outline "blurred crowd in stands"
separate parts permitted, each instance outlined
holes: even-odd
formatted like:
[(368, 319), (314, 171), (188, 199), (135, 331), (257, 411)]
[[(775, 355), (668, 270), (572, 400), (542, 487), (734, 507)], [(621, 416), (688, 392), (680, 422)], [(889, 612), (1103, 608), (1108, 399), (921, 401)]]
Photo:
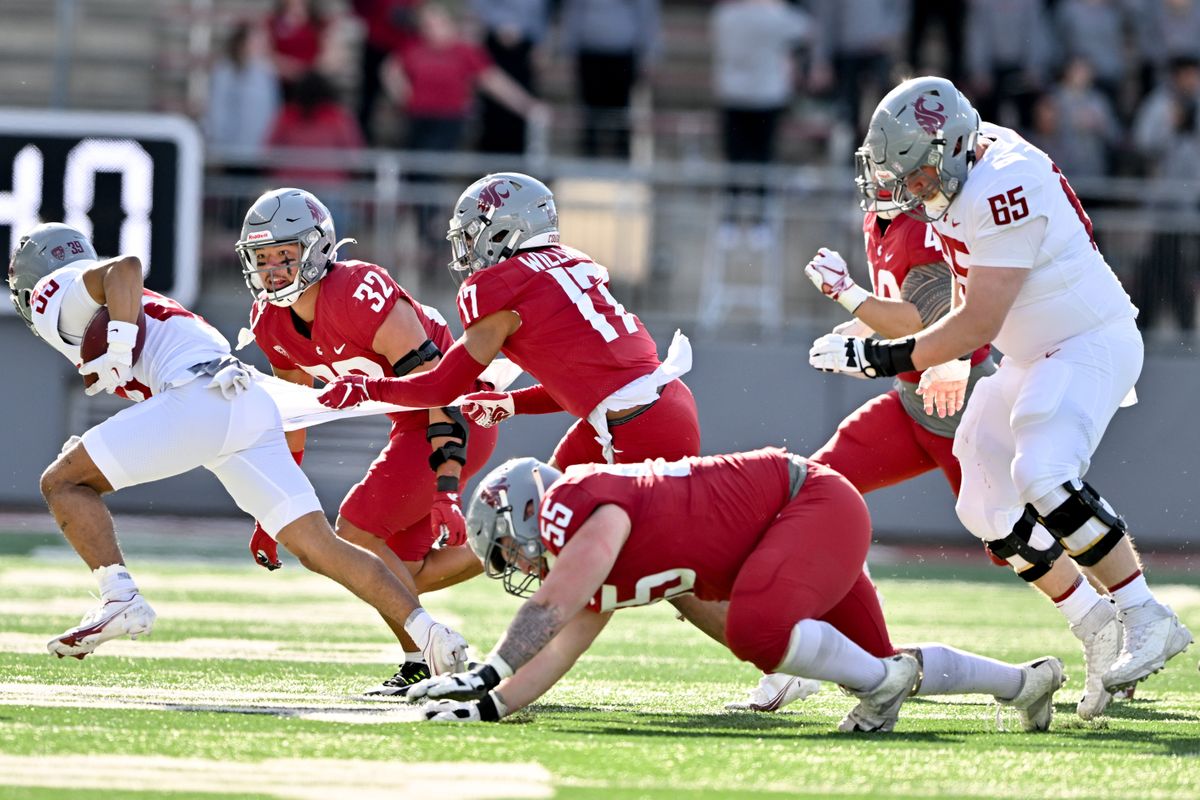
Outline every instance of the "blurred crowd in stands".
[[(1073, 182), (1118, 175), (1165, 178), (1161, 204), (1195, 210), (1200, 199), (1200, 0), (724, 0), (713, 3), (677, 3), (709, 14), (710, 107), (720, 155), (733, 164), (768, 165), (776, 160), (781, 137), (816, 109), (822, 131), (844, 145), (817, 150), (814, 161), (848, 161), (873, 105), (900, 77), (935, 72), (956, 81), (987, 120), (1014, 127), (1049, 154)], [(626, 160), (631, 154), (631, 107), (639, 90), (669, 93), (673, 88), (659, 84), (659, 66), (670, 56), (660, 0), (461, 0), (444, 4), (427, 0), (279, 0), (265, 17), (232, 21), (212, 73), (204, 127), (211, 146), (249, 151), (263, 147), (337, 148), (396, 147), (408, 150), (520, 153), (542, 146), (564, 116), (573, 122), (569, 154)], [(1181, 328), (1192, 330), (1199, 239), (1175, 234), (1152, 243), (1153, 284), (1137, 288), (1147, 325), (1155, 319), (1154, 298), (1167, 298)], [(338, 171), (298, 165), (273, 176), (282, 182), (339, 179)], [(550, 104), (541, 98), (547, 77), (569, 71), (574, 94)]]

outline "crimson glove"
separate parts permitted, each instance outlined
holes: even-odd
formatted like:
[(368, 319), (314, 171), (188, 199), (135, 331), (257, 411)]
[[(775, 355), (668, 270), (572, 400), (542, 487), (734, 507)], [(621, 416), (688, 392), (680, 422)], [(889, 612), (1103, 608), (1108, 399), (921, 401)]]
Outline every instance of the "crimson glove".
[(430, 511), (430, 517), (432, 530), (440, 546), (445, 547), (459, 546), (466, 543), (466, 521), (460, 505), (459, 484), (458, 478), (447, 476), (439, 476), (437, 480), (437, 490)]
[(256, 520), (254, 531), (249, 546), (256, 563), (270, 571), (277, 570), (283, 566), (278, 557), (277, 542), (267, 534)]
[(322, 404), (332, 409), (344, 409), (354, 407), (366, 401), (377, 399), (370, 396), (368, 389), (368, 378), (363, 375), (340, 376), (327, 385), (317, 399)]

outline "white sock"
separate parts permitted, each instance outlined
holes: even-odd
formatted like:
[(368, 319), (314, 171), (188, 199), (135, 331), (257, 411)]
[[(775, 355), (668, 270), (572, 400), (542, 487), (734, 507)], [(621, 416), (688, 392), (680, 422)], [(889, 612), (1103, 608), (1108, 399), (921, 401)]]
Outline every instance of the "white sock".
[(978, 693), (991, 695), (1007, 700), (1018, 695), (1023, 683), (1023, 672), (1016, 666), (940, 644), (931, 643), (905, 647), (904, 649), (920, 649), (923, 670), (923, 677), (916, 694), (923, 695)]
[(424, 663), (425, 659), (423, 653), (420, 651), (411, 652), (405, 651), (404, 654), (405, 658), (404, 659), (405, 663)]
[(1154, 599), (1149, 589), (1144, 575), (1140, 574), (1138, 576), (1110, 594), (1116, 603), (1119, 610), (1124, 611), (1143, 604)]
[(855, 691), (867, 691), (879, 685), (887, 674), (882, 660), (868, 653), (831, 625), (820, 620), (804, 619), (794, 626), (784, 658), (774, 671), (820, 680), (832, 681)]
[(1077, 626), (1098, 602), (1106, 602), (1083, 576), (1079, 576), (1076, 583), (1066, 595), (1054, 603), (1072, 626)]
[(126, 600), (137, 594), (138, 590), (126, 567), (120, 563), (96, 568), (93, 573), (98, 583), (102, 600), (106, 602), (114, 600)]

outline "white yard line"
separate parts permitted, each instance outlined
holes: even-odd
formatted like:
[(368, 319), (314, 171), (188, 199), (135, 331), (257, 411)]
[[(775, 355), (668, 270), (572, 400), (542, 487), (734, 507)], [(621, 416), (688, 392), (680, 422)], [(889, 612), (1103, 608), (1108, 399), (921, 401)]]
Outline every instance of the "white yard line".
[[(105, 642), (87, 659), (113, 657), (211, 660), (234, 659), (322, 663), (395, 664), (401, 653), (398, 643), (359, 643), (283, 642), (272, 640), (217, 639), (190, 639), (166, 642), (154, 641), (152, 637), (135, 640), (119, 639)], [(56, 631), (47, 631), (46, 635), (14, 633), (0, 633), (0, 652), (47, 655), (46, 643)]]
[(105, 795), (123, 791), (161, 790), (169, 786), (171, 792), (184, 792), (264, 795), (291, 800), (326, 800), (331, 797), (352, 797), (356, 800), (393, 800), (398, 797), (435, 797), (441, 800), (468, 800), (492, 798), (544, 798), (553, 796), (550, 773), (538, 764), (429, 763), (322, 759), (274, 759), (258, 762), (236, 762), (144, 756), (131, 760), (128, 755), (14, 756), (0, 755), (0, 785), (55, 788), (78, 793), (82, 776), (87, 787), (103, 786)]

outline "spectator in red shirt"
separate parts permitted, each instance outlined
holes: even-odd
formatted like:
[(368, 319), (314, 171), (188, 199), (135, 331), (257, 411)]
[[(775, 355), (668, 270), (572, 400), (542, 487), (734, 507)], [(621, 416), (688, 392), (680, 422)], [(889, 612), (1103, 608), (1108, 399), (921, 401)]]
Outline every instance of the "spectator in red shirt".
[(388, 92), (403, 109), (407, 119), (406, 148), (414, 150), (456, 150), (460, 148), (477, 86), (506, 107), (527, 119), (546, 115), (545, 106), (495, 65), (482, 48), (466, 41), (460, 36), (456, 23), (445, 8), (432, 4), (422, 7), (418, 15), (419, 35), (396, 52), (384, 65), (383, 80)]
[[(355, 117), (340, 103), (335, 89), (327, 78), (313, 70), (301, 76), (295, 85), (294, 96), (284, 105), (276, 119), (268, 139), (268, 146), (273, 147), (340, 150), (357, 149), (364, 147), (364, 140)], [(307, 166), (290, 166), (273, 171), (274, 181), (280, 185), (309, 186), (315, 182), (328, 184), (343, 182), (349, 178), (347, 171), (328, 165)]]
[(416, 35), (416, 21), (417, 11), (423, 0), (352, 0), (353, 11), (365, 27), (365, 35), (361, 51), (357, 116), (360, 127), (369, 143), (376, 141), (372, 123), (377, 102), (383, 88), (380, 76), (382, 67), (389, 54), (402, 48)]
[(301, 76), (315, 69), (321, 54), (327, 22), (318, 0), (276, 0), (276, 5), (266, 21), (271, 40), (273, 58), (277, 72), (284, 86), (285, 96), (289, 97)]

